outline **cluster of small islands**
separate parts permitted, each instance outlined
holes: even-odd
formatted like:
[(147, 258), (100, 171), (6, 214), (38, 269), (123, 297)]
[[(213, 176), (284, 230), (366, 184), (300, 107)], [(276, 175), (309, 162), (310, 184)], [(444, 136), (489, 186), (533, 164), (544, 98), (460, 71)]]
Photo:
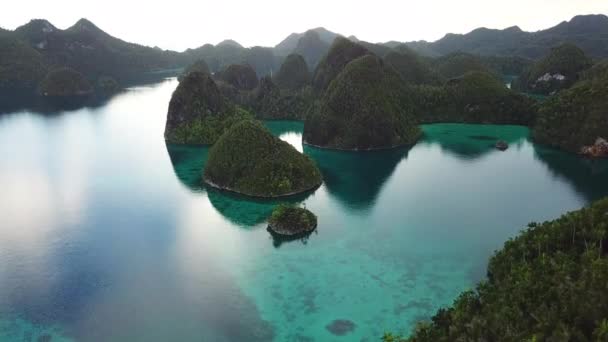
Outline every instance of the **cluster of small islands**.
[[(19, 91), (50, 99), (78, 98), (115, 93), (137, 75), (179, 70), (179, 82), (169, 104), (164, 137), (168, 144), (211, 145), (201, 181), (211, 187), (256, 198), (276, 198), (313, 191), (323, 183), (323, 174), (312, 159), (272, 134), (259, 120), (287, 119), (304, 121), (303, 144), (316, 148), (361, 152), (415, 145), (422, 134), (419, 124), (436, 123), (503, 124), (530, 126), (533, 141), (589, 158), (608, 157), (608, 61), (608, 20), (607, 16), (580, 16), (547, 30), (529, 34), (516, 27), (503, 30), (478, 29), (466, 35), (449, 35), (435, 43), (420, 42), (375, 44), (341, 36), (320, 28), (292, 35), (274, 48), (244, 48), (232, 40), (179, 53), (135, 45), (115, 39), (85, 19), (64, 31), (43, 20), (35, 20), (13, 31), (0, 30), (0, 92)], [(427, 323), (422, 323), (409, 338), (386, 333), (383, 341), (493, 341), (497, 340), (540, 341), (608, 341), (608, 249), (608, 199), (554, 221), (531, 225), (490, 259), (487, 280), (479, 284), (476, 290), (463, 293), (449, 309), (442, 309)], [(279, 204), (269, 219), (270, 233), (290, 237), (307, 235), (317, 227), (317, 217), (305, 208)], [(509, 148), (505, 141), (495, 141), (497, 150)]]

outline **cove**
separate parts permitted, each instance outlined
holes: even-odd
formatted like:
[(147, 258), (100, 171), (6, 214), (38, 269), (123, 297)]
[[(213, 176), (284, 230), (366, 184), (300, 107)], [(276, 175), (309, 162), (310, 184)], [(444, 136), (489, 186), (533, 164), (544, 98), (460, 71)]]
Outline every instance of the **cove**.
[[(163, 139), (167, 104), (177, 81), (170, 80), (156, 84), (131, 88), (101, 104), (64, 111), (40, 111), (22, 108), (0, 115), (0, 275), (0, 341), (33, 340), (49, 335), (52, 341), (341, 341), (378, 340), (384, 331), (408, 333), (417, 321), (430, 318), (439, 307), (450, 304), (459, 293), (484, 278), (487, 258), (509, 238), (515, 236), (528, 222), (548, 220), (608, 194), (608, 164), (604, 161), (593, 161), (533, 144), (526, 127), (479, 125), (441, 124), (423, 126), (424, 136), (414, 147), (372, 152), (339, 152), (301, 146), (302, 123), (277, 121), (265, 122), (272, 132), (316, 160), (325, 182), (317, 191), (288, 199), (315, 212), (320, 220), (317, 230), (305, 240), (275, 241), (266, 230), (266, 219), (278, 201), (259, 201), (206, 188), (199, 177), (206, 160), (208, 147), (167, 145)], [(498, 138), (509, 142), (510, 148), (503, 153), (492, 147)]]

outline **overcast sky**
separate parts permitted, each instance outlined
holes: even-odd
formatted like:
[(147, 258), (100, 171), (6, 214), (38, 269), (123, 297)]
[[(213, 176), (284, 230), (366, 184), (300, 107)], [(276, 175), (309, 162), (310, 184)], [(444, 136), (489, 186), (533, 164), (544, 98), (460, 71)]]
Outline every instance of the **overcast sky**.
[(45, 18), (59, 28), (67, 28), (80, 18), (85, 17), (107, 32), (124, 40), (167, 49), (181, 50), (209, 43), (215, 44), (224, 39), (231, 38), (246, 46), (274, 46), (289, 34), (320, 26), (345, 35), (355, 35), (360, 39), (372, 42), (424, 40), (435, 41), (447, 33), (466, 33), (478, 27), (501, 28), (517, 25), (529, 32), (551, 27), (578, 14), (608, 14), (608, 0), (371, 0), (318, 0), (300, 1), (278, 0), (259, 0), (187, 1), (183, 0), (155, 1), (106, 0), (102, 1), (62, 0), (46, 1), (20, 0), (8, 2), (0, 13), (0, 26), (11, 30), (33, 18)]

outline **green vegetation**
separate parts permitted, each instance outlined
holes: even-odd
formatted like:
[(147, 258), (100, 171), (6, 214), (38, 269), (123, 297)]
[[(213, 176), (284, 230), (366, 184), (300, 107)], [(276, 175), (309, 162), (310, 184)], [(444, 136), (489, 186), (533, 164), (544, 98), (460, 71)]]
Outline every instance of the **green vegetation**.
[(489, 69), (493, 72), (498, 75), (509, 75), (513, 76), (522, 74), (526, 70), (533, 64), (533, 60), (521, 57), (515, 56), (480, 56), (481, 62)]
[(251, 66), (247, 64), (243, 65), (239, 64), (234, 64), (229, 66), (221, 72), (216, 73), (215, 77), (220, 80), (234, 87), (238, 90), (251, 90), (255, 88), (258, 84), (258, 79), (257, 75), (255, 71)]
[(320, 62), (315, 70), (312, 81), (314, 90), (321, 93), (328, 88), (332, 80), (337, 77), (347, 64), (353, 60), (364, 55), (371, 54), (366, 48), (347, 39), (342, 37), (339, 37), (335, 39), (328, 52)]
[(204, 172), (204, 179), (206, 183), (218, 188), (256, 197), (277, 197), (291, 195), (311, 190), (319, 186), (322, 181), (321, 173), (313, 161), (309, 157), (298, 152), (294, 147), (274, 136), (259, 121), (245, 120), (235, 125), (219, 138), (215, 145), (210, 149)]
[(120, 89), (120, 85), (116, 80), (111, 77), (107, 76), (102, 76), (97, 80), (96, 85), (96, 89), (103, 94), (110, 94), (118, 92)]
[(451, 80), (441, 87), (423, 86), (415, 87), (411, 96), (417, 110), (419, 120), (424, 123), (437, 123), (442, 122), (465, 123), (510, 124), (528, 125), (533, 121), (536, 111), (534, 100), (506, 88), (502, 81), (493, 75), (483, 72), (468, 72), (464, 76)]
[(529, 69), (522, 74), (514, 85), (516, 89), (527, 92), (545, 95), (549, 95), (573, 85), (579, 78), (580, 73), (591, 66), (591, 61), (580, 48), (571, 44), (564, 44), (551, 50), (550, 54), (546, 57), (533, 64)]
[(385, 55), (384, 60), (387, 64), (393, 67), (401, 76), (406, 83), (418, 85), (426, 84), (431, 85), (437, 85), (441, 84), (441, 78), (427, 63), (414, 52), (408, 48), (402, 46), (399, 52), (393, 51)]
[(44, 96), (58, 97), (73, 96), (78, 96), (89, 95), (93, 92), (93, 88), (86, 78), (79, 72), (69, 68), (59, 68), (49, 72), (41, 82), (39, 88), (39, 93)]
[(284, 204), (279, 204), (273, 211), (268, 221), (270, 230), (275, 233), (281, 235), (289, 236), (305, 234), (315, 229), (317, 225), (317, 216), (305, 208), (302, 208), (294, 205)]
[(202, 59), (199, 59), (187, 67), (178, 77), (178, 81), (181, 82), (184, 78), (186, 76), (190, 73), (193, 72), (197, 72), (210, 73), (209, 67), (208, 66), (206, 62)]
[(298, 90), (310, 84), (311, 78), (307, 63), (301, 55), (291, 54), (287, 56), (275, 78), (276, 83), (279, 87), (290, 90)]
[(435, 68), (439, 74), (448, 79), (460, 77), (469, 72), (476, 71), (491, 73), (493, 72), (482, 62), (480, 57), (465, 53), (454, 53), (438, 58), (434, 62)]
[(340, 74), (332, 81), (319, 106), (308, 114), (305, 123), (303, 139), (307, 144), (334, 149), (362, 150), (388, 148), (412, 144), (418, 139), (421, 133), (415, 118), (408, 108), (403, 100), (403, 94), (408, 92), (401, 78), (394, 69), (388, 66), (380, 59), (372, 55), (368, 55), (357, 59), (348, 64)]
[(503, 248), (491, 258), (488, 267), (488, 279), (480, 283), (475, 290), (462, 293), (450, 308), (440, 309), (430, 322), (421, 323), (411, 337), (406, 338), (387, 333), (382, 340), (386, 342), (407, 341), (414, 342), (475, 341), (608, 341), (608, 301), (606, 297), (608, 290), (608, 199), (604, 199), (578, 211), (569, 213), (556, 220), (540, 224), (532, 223), (519, 236), (506, 242)]
[(47, 67), (41, 54), (26, 43), (18, 39), (12, 32), (6, 31), (0, 32), (0, 91), (14, 90), (19, 91), (29, 91), (34, 92), (40, 81), (44, 78), (47, 73)]
[(215, 83), (208, 74), (200, 72), (192, 72), (186, 76), (173, 93), (169, 106), (165, 131), (165, 138), (168, 143), (189, 144), (212, 144), (229, 128), (235, 123), (251, 116), (248, 112), (228, 102), (221, 94)]
[(248, 106), (256, 115), (259, 119), (280, 119), (303, 120), (314, 98), (312, 90), (309, 86), (299, 90), (291, 90), (281, 89), (274, 84), (270, 77), (267, 76), (261, 79), (259, 86), (253, 92)]
[(564, 149), (573, 152), (579, 152), (583, 146), (593, 145), (597, 138), (608, 138), (608, 119), (606, 112), (608, 105), (608, 75), (603, 68), (596, 68), (597, 76), (587, 75), (587, 79), (576, 84), (572, 88), (562, 91), (543, 102), (539, 109), (538, 117), (532, 131), (532, 136), (534, 140), (540, 143)]

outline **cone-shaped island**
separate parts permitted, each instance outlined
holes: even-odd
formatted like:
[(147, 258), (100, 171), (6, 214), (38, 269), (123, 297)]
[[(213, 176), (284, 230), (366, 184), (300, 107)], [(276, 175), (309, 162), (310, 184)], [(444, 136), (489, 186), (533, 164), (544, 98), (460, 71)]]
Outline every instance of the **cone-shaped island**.
[(268, 229), (273, 233), (282, 236), (296, 236), (308, 234), (314, 230), (317, 225), (317, 217), (307, 209), (291, 205), (281, 204), (274, 209), (268, 221), (269, 226)]
[(319, 147), (346, 150), (369, 150), (391, 148), (415, 143), (421, 134), (416, 120), (403, 97), (408, 91), (399, 75), (376, 56), (366, 55), (348, 63), (344, 69), (331, 83), (318, 107), (308, 115), (305, 124), (303, 137), (304, 143)]
[(217, 86), (208, 73), (194, 71), (186, 75), (174, 92), (170, 101), (165, 130), (165, 138), (168, 143), (189, 144), (198, 144), (205, 145), (212, 144), (229, 128), (235, 123), (251, 116), (248, 112), (239, 107), (232, 104), (222, 96)]
[(207, 184), (214, 187), (250, 196), (270, 198), (293, 195), (314, 189), (322, 183), (321, 173), (313, 161), (307, 156), (297, 151), (294, 147), (274, 136), (260, 122), (252, 120), (245, 120), (234, 125), (223, 135), (218, 140), (210, 150), (203, 177)]

